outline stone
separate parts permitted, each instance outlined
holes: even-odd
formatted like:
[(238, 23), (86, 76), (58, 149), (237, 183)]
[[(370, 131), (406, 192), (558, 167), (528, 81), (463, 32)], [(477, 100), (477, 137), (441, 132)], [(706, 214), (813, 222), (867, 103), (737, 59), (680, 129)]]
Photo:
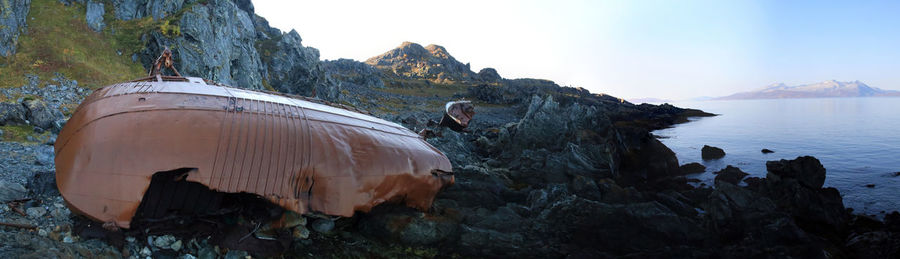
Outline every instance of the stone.
[(106, 26), (103, 16), (105, 12), (104, 5), (102, 2), (88, 1), (86, 9), (86, 21), (89, 27), (93, 30), (97, 32), (101, 32)]
[(775, 152), (769, 149), (765, 149), (765, 148), (761, 150), (761, 153), (766, 154), (774, 153)]
[(169, 249), (173, 250), (173, 251), (177, 252), (181, 250), (183, 246), (183, 244), (181, 240), (178, 240), (176, 241), (170, 245)]
[(54, 122), (64, 117), (64, 115), (59, 111), (53, 108), (44, 101), (36, 99), (29, 100), (26, 100), (22, 103), (27, 110), (26, 119), (33, 125), (45, 129), (54, 129), (55, 127)]
[(699, 163), (694, 162), (692, 163), (685, 164), (680, 166), (681, 173), (684, 174), (695, 174), (705, 172), (706, 168), (705, 166)]
[(152, 255), (152, 251), (147, 247), (146, 246), (141, 249), (140, 254), (141, 256), (148, 257)]
[(439, 215), (431, 215), (427, 216), (423, 213), (410, 208), (394, 206), (380, 206), (369, 212), (360, 222), (360, 228), (362, 233), (368, 236), (379, 238), (410, 245), (432, 245), (448, 239), (455, 235), (459, 226), (457, 222)]
[(297, 239), (305, 239), (309, 238), (310, 232), (305, 226), (298, 226), (296, 227), (295, 227), (292, 233), (294, 238)]
[(818, 159), (810, 156), (803, 156), (793, 160), (767, 161), (766, 166), (768, 173), (767, 178), (771, 180), (778, 181), (785, 178), (798, 180), (801, 184), (810, 188), (818, 189), (822, 187), (825, 181), (826, 174), (826, 170), (822, 165)]
[(719, 159), (725, 156), (726, 155), (724, 151), (720, 148), (706, 145), (704, 145), (701, 150), (701, 153), (702, 159), (707, 160)]
[(0, 102), (0, 125), (21, 124), (25, 123), (27, 119), (27, 109), (23, 105), (16, 103), (4, 102)]
[(444, 47), (436, 45), (429, 45), (424, 47), (416, 43), (408, 42), (403, 42), (400, 46), (378, 56), (366, 60), (366, 63), (381, 69), (391, 71), (397, 75), (412, 78), (425, 79), (433, 82), (444, 83), (459, 81), (473, 81), (477, 79), (475, 73), (471, 71), (470, 66), (460, 62), (450, 55)]
[(494, 68), (492, 68), (486, 67), (488, 68), (484, 68), (478, 72), (478, 76), (482, 81), (491, 82), (498, 82), (502, 80), (503, 79)]
[(7, 202), (26, 198), (28, 190), (22, 185), (18, 183), (10, 182), (6, 180), (0, 180), (0, 202)]
[(736, 185), (745, 177), (749, 175), (738, 168), (728, 165), (727, 167), (721, 170), (713, 173), (716, 174), (715, 181), (724, 181)]
[[(15, 54), (19, 35), (27, 30), (27, 24), (26, 19), (30, 10), (30, 6), (31, 0), (8, 0), (2, 2), (2, 9), (0, 9), (0, 56), (7, 57)], [(7, 77), (12, 75), (3, 75)]]
[(314, 231), (321, 233), (328, 233), (333, 229), (335, 225), (333, 221), (328, 219), (318, 219), (314, 221), (313, 221), (311, 226)]
[(159, 236), (153, 239), (152, 244), (156, 247), (162, 249), (169, 249), (172, 244), (176, 242), (176, 238), (174, 236), (170, 235), (166, 235), (162, 236)]

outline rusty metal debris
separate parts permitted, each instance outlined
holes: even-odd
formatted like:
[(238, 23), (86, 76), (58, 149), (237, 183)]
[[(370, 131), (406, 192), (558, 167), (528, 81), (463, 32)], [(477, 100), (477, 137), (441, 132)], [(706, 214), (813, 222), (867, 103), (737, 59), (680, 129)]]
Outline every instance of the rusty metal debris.
[[(223, 194), (250, 193), (297, 214), (318, 213), (349, 217), (356, 211), (367, 211), (379, 204), (390, 201), (400, 202), (412, 207), (427, 209), (440, 189), (454, 182), (451, 165), (446, 156), (414, 133), (394, 123), (315, 100), (208, 84), (200, 78), (163, 76), (159, 74), (160, 62), (172, 70), (170, 51), (165, 51), (147, 78), (99, 88), (82, 102), (58, 136), (55, 146), (58, 188), (72, 210), (100, 222), (112, 222), (118, 227), (129, 228), (138, 211), (167, 214), (175, 210), (201, 211)], [(455, 123), (465, 126), (472, 113), (462, 107)], [(160, 191), (150, 191), (151, 181), (160, 177)], [(145, 203), (151, 196), (153, 205)]]
[(161, 75), (163, 68), (168, 68), (172, 70), (176, 76), (181, 76), (180, 74), (174, 66), (174, 63), (171, 50), (165, 47), (161, 55), (154, 62), (151, 67), (150, 72), (148, 76), (152, 76)]
[(452, 102), (448, 102), (445, 106), (445, 111), (440, 123), (441, 126), (447, 127), (455, 131), (460, 132), (465, 130), (475, 113), (473, 104), (469, 101), (454, 101)]
[(27, 224), (14, 223), (6, 222), (0, 222), (0, 226), (5, 226), (21, 228), (28, 229), (36, 229), (37, 227), (33, 225)]

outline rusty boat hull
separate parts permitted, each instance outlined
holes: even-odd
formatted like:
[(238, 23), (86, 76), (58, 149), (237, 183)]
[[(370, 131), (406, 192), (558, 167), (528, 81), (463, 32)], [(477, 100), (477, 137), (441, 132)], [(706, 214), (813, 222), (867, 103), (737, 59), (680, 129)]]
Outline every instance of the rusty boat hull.
[(214, 191), (228, 193), (253, 193), (284, 208), (301, 214), (315, 212), (331, 215), (350, 216), (357, 211), (366, 211), (385, 201), (398, 201), (420, 209), (429, 208), (440, 188), (453, 183), (452, 168), (447, 157), (416, 134), (397, 124), (314, 100), (215, 85), (193, 78), (156, 78), (111, 85), (97, 90), (84, 100), (61, 131), (55, 144), (57, 181), (60, 192), (72, 210), (98, 221), (115, 223), (119, 227), (128, 228), (155, 173), (184, 168), (193, 169), (186, 176), (187, 181), (201, 184)]

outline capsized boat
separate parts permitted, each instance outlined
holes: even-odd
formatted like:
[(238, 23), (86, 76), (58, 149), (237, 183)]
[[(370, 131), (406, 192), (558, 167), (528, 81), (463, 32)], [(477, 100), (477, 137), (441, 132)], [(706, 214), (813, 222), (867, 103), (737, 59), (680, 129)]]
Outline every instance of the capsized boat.
[[(281, 207), (301, 214), (314, 212), (328, 215), (351, 216), (356, 211), (366, 211), (383, 202), (396, 201), (415, 208), (428, 209), (440, 189), (453, 183), (452, 167), (446, 156), (415, 133), (399, 125), (344, 107), (309, 98), (227, 87), (198, 78), (156, 75), (138, 80), (110, 85), (96, 90), (82, 102), (60, 133), (55, 144), (56, 179), (60, 192), (72, 210), (95, 220), (127, 229), (139, 209), (156, 216), (180, 209), (199, 211), (215, 207), (218, 197), (208, 193), (247, 193), (257, 195)], [(157, 187), (149, 192), (152, 181)]]

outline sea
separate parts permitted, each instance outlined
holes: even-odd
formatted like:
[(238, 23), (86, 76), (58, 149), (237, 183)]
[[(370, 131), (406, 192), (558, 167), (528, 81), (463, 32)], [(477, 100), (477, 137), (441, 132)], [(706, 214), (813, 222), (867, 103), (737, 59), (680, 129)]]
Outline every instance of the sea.
[[(825, 98), (672, 102), (674, 106), (699, 109), (720, 115), (713, 117), (693, 118), (689, 122), (653, 132), (667, 146), (675, 152), (681, 164), (697, 162), (707, 166), (706, 172), (688, 176), (701, 180), (702, 184), (711, 185), (715, 176), (712, 172), (718, 171), (728, 165), (736, 166), (752, 176), (766, 177), (765, 161), (785, 159), (794, 159), (800, 156), (813, 156), (819, 159), (826, 169), (825, 186), (839, 189), (846, 207), (854, 208), (854, 213), (863, 213), (879, 217), (896, 210), (900, 210), (900, 176), (896, 176), (900, 170), (900, 97), (869, 97), (864, 98)], [(705, 161), (701, 159), (701, 149), (705, 144), (725, 149), (726, 156), (719, 160)], [(776, 152), (766, 155), (760, 151), (765, 148)]]

